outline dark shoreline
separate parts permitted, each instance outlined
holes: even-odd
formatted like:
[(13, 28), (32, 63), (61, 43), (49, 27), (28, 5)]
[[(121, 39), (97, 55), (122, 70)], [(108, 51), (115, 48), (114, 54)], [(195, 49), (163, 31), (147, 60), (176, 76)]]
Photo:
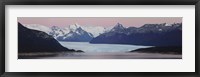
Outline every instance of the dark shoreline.
[(171, 46), (167, 47), (156, 47), (142, 48), (130, 51), (128, 52), (132, 52), (143, 53), (153, 53), (166, 54), (180, 54), (181, 56), (182, 52), (182, 47), (180, 46)]
[(30, 52), (18, 53), (18, 59), (36, 59), (40, 57), (55, 57), (63, 54), (64, 55), (69, 54), (70, 55), (76, 53), (85, 53), (83, 51), (79, 50), (78, 51), (72, 52), (67, 52), (69, 51), (65, 52)]
[(135, 52), (129, 53), (124, 52), (108, 53), (109, 52), (102, 53), (71, 53), (62, 52), (58, 53), (20, 53), (18, 56), (19, 61), (21, 59), (182, 59), (182, 55), (178, 54), (165, 54), (149, 53), (139, 53)]

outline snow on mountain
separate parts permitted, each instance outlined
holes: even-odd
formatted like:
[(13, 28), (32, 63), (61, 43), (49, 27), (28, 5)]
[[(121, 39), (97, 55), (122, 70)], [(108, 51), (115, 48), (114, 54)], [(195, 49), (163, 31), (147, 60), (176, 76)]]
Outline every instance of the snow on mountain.
[(87, 32), (80, 27), (78, 27), (78, 28), (73, 31), (72, 29), (69, 33), (68, 33), (64, 35), (57, 38), (57, 40), (61, 41), (65, 41), (78, 42), (86, 42), (90, 41), (93, 37), (92, 34)]
[(123, 25), (119, 23), (117, 23), (113, 28), (112, 30), (119, 29), (125, 29), (125, 27), (123, 27)]
[(92, 34), (94, 38), (95, 37), (96, 37), (101, 34), (105, 32), (107, 30), (103, 27), (97, 26), (82, 26), (83, 30), (84, 30)]
[(62, 27), (62, 31), (65, 33), (63, 34), (66, 34), (70, 32), (70, 29), (66, 27), (65, 27), (63, 29)]
[(124, 33), (126, 28), (122, 25), (122, 24), (118, 23), (109, 31), (120, 33)]
[(80, 27), (80, 25), (79, 25), (76, 23), (77, 24), (69, 25), (68, 29), (71, 31), (75, 31), (76, 29)]
[(101, 34), (105, 32), (106, 30), (106, 28), (99, 26), (84, 26), (86, 25), (82, 26), (80, 25), (76, 23), (77, 24), (71, 25), (67, 28), (69, 28), (69, 30), (74, 31), (80, 27), (87, 32), (91, 33), (93, 36), (94, 37), (96, 37)]
[(90, 43), (94, 43), (109, 44), (127, 44), (138, 45), (155, 46), (178, 46), (182, 45), (182, 23), (178, 23), (170, 24), (171, 26), (165, 24), (167, 23), (155, 24), (144, 24), (143, 26), (136, 28), (138, 27), (130, 27), (126, 28), (122, 25), (118, 23), (118, 24), (113, 27), (110, 31), (102, 34), (94, 38), (90, 41)]
[(48, 34), (53, 31), (51, 29), (51, 28), (48, 27), (43, 25), (37, 24), (24, 24), (24, 26), (30, 29), (41, 31), (42, 31)]
[(165, 26), (172, 26), (172, 24), (165, 24)]
[(52, 28), (51, 26), (52, 32), (48, 33), (51, 35), (56, 38), (60, 36), (64, 35), (64, 33), (60, 28), (56, 26), (52, 26)]
[(43, 25), (37, 24), (29, 24), (25, 25), (26, 27), (30, 29), (37, 30), (45, 32), (50, 35), (57, 39), (58, 37), (60, 37), (58, 38), (63, 37), (63, 39), (70, 37), (73, 37), (74, 33), (74, 32), (79, 35), (84, 34), (86, 31), (90, 37), (96, 37), (100, 35), (101, 34), (106, 33), (104, 32), (108, 32), (112, 29), (111, 27), (107, 28), (105, 28), (101, 26), (92, 26), (80, 25), (76, 23), (75, 24), (64, 27), (55, 26), (49, 27)]

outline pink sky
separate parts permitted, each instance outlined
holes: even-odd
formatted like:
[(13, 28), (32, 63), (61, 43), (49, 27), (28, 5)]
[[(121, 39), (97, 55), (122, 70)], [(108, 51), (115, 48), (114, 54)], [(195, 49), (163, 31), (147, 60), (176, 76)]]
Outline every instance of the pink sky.
[(117, 24), (118, 22), (124, 25), (125, 26), (133, 26), (137, 27), (141, 26), (145, 24), (154, 24), (167, 23), (169, 24), (174, 23), (178, 23), (182, 22), (182, 17), (18, 17), (18, 22), (22, 23), (23, 24), (38, 24), (48, 26), (68, 26), (76, 23), (83, 26), (85, 25), (94, 26), (105, 26), (103, 27), (113, 26)]

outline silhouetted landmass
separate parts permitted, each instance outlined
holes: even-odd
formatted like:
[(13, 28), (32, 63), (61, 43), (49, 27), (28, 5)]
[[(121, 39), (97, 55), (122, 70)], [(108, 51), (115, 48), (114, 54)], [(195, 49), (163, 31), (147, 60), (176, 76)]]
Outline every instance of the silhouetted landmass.
[(142, 48), (131, 51), (129, 52), (133, 52), (144, 53), (156, 53), (169, 54), (182, 54), (182, 47), (152, 47), (148, 48)]
[(20, 23), (18, 23), (18, 52), (21, 53), (25, 53), (30, 52), (28, 53), (43, 52), (84, 52), (82, 51), (76, 51), (72, 49), (69, 49), (64, 47), (56, 40), (51, 36), (45, 33), (45, 32), (34, 30), (29, 29), (25, 27)]
[(38, 59), (46, 57), (51, 57), (62, 56), (66, 56), (76, 54), (78, 51), (79, 53), (83, 53), (83, 51), (79, 50), (78, 50), (75, 52), (28, 52), (18, 53), (18, 59)]

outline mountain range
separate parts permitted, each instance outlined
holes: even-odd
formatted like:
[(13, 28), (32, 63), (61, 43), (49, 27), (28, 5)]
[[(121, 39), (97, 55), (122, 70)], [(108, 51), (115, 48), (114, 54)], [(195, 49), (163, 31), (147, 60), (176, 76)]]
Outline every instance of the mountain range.
[(27, 28), (37, 30), (42, 31), (52, 36), (59, 41), (63, 41), (80, 42), (89, 42), (95, 44), (101, 44), (99, 43), (108, 44), (127, 44), (136, 45), (155, 46), (181, 46), (182, 44), (182, 23), (178, 23), (168, 24), (164, 23), (158, 24), (144, 24), (143, 26), (139, 27), (124, 27), (124, 25), (117, 23), (116, 25), (111, 28), (106, 28), (98, 26), (82, 26), (77, 24), (66, 26), (68, 27), (62, 27), (54, 26), (50, 27), (39, 25), (34, 25), (36, 24), (30, 25), (26, 25)]
[(61, 27), (55, 26), (49, 27), (37, 24), (28, 24), (30, 25), (25, 25), (27, 28), (37, 30), (42, 31), (52, 36), (59, 41), (66, 41), (81, 42), (88, 42), (95, 37), (96, 37), (101, 34), (105, 32), (107, 30), (103, 27), (97, 26), (81, 26), (77, 24), (66, 26), (68, 27)]
[(182, 44), (182, 23), (175, 23), (170, 25), (165, 23), (161, 24), (146, 24), (140, 27), (131, 27), (125, 28), (122, 24), (118, 23), (108, 32), (106, 32), (94, 38), (90, 41), (90, 43), (97, 44), (101, 43), (112, 44), (127, 44), (136, 45), (153, 46), (181, 46)]
[(80, 27), (74, 30), (75, 31), (70, 31), (70, 32), (62, 36), (57, 37), (57, 40), (61, 41), (65, 41), (78, 42), (86, 42), (90, 41), (93, 37), (93, 35), (92, 34), (85, 31)]

